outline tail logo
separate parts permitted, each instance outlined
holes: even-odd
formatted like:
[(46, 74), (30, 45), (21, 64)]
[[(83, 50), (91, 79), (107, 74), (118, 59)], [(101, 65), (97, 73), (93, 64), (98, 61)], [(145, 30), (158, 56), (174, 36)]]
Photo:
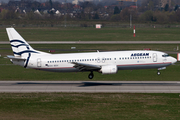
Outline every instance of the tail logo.
[[(31, 51), (29, 45), (27, 43), (20, 40), (11, 40), (10, 42), (12, 47), (17, 48), (22, 47), (20, 46), (24, 46), (27, 48), (25, 49), (18, 49), (20, 50), (24, 50), (20, 52), (17, 52), (13, 51), (14, 54), (18, 55), (22, 56), (21, 55), (25, 53), (29, 53), (27, 57), (27, 59), (25, 63), (24, 68), (26, 68), (28, 64), (29, 60), (31, 56), (31, 53), (39, 53), (35, 51), (32, 49)], [(13, 45), (14, 42), (19, 43), (21, 44), (18, 45)]]
[[(30, 51), (29, 45), (24, 42), (20, 40), (11, 40), (10, 42), (12, 47), (18, 48), (22, 46), (26, 46), (27, 50), (21, 51), (22, 52), (17, 52), (13, 51), (13, 53), (17, 55), (21, 55), (25, 53), (38, 53), (38, 52), (31, 50)], [(13, 45), (11, 44), (15, 42), (18, 42), (22, 44), (17, 45)]]

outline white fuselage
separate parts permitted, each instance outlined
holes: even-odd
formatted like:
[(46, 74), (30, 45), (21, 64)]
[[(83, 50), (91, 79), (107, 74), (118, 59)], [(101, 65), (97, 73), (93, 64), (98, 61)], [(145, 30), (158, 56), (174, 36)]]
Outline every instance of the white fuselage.
[(84, 53), (80, 53), (60, 54), (56, 54), (38, 55), (30, 57), (28, 63), (27, 68), (30, 68), (42, 70), (57, 72), (76, 72), (81, 70), (75, 68), (73, 63), (72, 62), (82, 63), (87, 64), (99, 66), (116, 65), (118, 70), (133, 69), (143, 69), (156, 68), (160, 68), (168, 66), (176, 62), (176, 59), (172, 57), (168, 56), (166, 56), (167, 54), (163, 52), (155, 51), (149, 51), (140, 50), (136, 51), (124, 51), (104, 52), (100, 52)]

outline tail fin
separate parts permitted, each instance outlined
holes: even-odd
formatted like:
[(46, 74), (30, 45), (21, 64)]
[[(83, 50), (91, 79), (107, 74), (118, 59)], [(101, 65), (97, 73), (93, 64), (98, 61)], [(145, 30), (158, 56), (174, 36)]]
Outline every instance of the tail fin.
[(12, 49), (13, 52), (15, 57), (27, 58), (28, 57), (32, 55), (41, 54), (49, 54), (47, 53), (38, 51), (33, 49), (21, 36), (14, 28), (6, 28), (7, 33), (9, 38)]

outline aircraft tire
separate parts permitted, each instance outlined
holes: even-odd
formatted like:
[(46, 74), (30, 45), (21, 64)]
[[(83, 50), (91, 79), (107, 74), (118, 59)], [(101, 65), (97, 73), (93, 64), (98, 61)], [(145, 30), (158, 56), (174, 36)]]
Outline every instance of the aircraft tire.
[(90, 79), (93, 79), (94, 75), (92, 72), (88, 75), (89, 80)]

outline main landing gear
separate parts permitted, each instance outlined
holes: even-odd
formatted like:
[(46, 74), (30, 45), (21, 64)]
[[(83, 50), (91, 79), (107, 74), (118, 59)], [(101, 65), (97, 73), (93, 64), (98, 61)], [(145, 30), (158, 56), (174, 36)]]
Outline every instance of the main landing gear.
[(91, 72), (88, 76), (89, 79), (93, 79), (94, 75), (92, 71)]
[(157, 75), (160, 75), (161, 73), (158, 69)]

